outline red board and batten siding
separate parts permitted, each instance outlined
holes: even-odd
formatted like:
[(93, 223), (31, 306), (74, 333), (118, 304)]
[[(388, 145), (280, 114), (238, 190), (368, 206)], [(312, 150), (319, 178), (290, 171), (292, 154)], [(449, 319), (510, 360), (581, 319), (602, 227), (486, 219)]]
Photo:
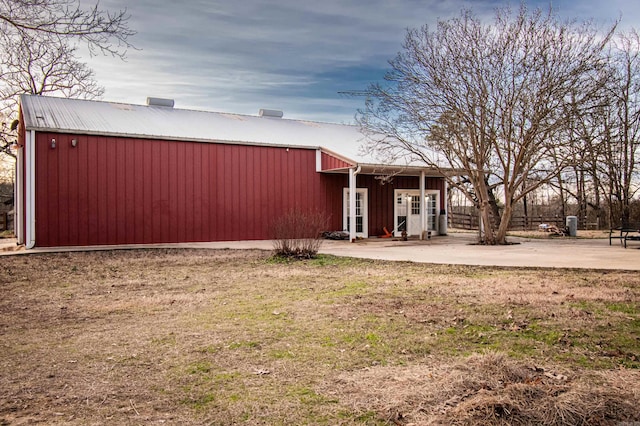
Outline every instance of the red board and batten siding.
[[(250, 146), (47, 133), (36, 133), (36, 246), (96, 245), (270, 239), (270, 224), (283, 214), (294, 209), (327, 211), (333, 230), (342, 228), (341, 206), (342, 186), (337, 184), (341, 179), (316, 172), (316, 150), (304, 149)], [(78, 141), (77, 147), (70, 146), (72, 138)], [(56, 147), (51, 149), (51, 139), (56, 139)]]
[(346, 161), (322, 151), (321, 156), (321, 169), (324, 171), (332, 170), (349, 168), (355, 165)]

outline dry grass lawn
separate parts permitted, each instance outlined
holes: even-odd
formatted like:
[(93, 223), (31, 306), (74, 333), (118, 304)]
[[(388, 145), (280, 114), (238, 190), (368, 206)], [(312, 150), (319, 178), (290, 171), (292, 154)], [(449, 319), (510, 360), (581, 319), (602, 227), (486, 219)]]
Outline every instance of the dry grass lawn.
[(219, 250), (139, 250), (125, 251), (28, 255), (0, 257), (0, 425), (41, 424), (148, 424), (383, 425), (468, 424), (630, 425), (640, 421), (640, 275), (631, 272), (469, 267), (361, 260), (324, 256), (314, 260), (287, 263), (272, 259), (268, 252)]

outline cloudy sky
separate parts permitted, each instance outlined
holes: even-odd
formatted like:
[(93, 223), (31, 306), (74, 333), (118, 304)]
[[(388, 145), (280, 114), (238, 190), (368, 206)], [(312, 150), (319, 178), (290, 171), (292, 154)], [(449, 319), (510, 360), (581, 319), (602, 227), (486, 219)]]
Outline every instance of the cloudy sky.
[[(342, 0), (143, 0), (101, 0), (100, 7), (112, 10), (127, 9), (131, 16), (129, 25), (139, 33), (131, 40), (138, 50), (129, 50), (125, 61), (109, 57), (83, 57), (96, 73), (97, 80), (106, 88), (104, 100), (143, 104), (148, 96), (174, 98), (177, 107), (248, 114), (256, 114), (260, 108), (282, 109), (286, 118), (350, 123), (364, 100), (341, 95), (342, 91), (362, 90), (371, 82), (382, 78), (388, 68), (387, 63), (400, 50), (406, 29), (454, 17), (465, 7), (490, 20), (496, 8), (511, 4), (517, 8), (520, 1), (490, 0)], [(640, 2), (633, 0), (553, 0), (552, 5), (562, 19), (592, 20), (603, 28), (621, 17), (621, 26), (640, 28)], [(528, 8), (549, 7), (549, 1), (527, 0)]]

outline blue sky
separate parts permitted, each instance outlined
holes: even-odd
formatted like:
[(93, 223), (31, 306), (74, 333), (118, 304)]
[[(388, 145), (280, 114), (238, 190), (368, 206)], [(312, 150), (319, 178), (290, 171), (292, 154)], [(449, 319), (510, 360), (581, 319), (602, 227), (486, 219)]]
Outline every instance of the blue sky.
[[(130, 26), (139, 33), (131, 40), (139, 50), (129, 50), (126, 61), (102, 56), (82, 58), (95, 70), (97, 81), (106, 88), (104, 100), (143, 104), (148, 96), (174, 98), (177, 107), (248, 114), (256, 114), (260, 108), (282, 109), (286, 118), (349, 123), (364, 100), (342, 95), (338, 92), (365, 89), (370, 82), (381, 79), (388, 68), (387, 62), (400, 50), (406, 29), (436, 22), (458, 15), (462, 7), (470, 8), (479, 15), (491, 19), (496, 8), (508, 5), (517, 8), (520, 2), (481, 0), (367, 0), (351, 1), (329, 0), (184, 0), (102, 0), (99, 5), (106, 9), (127, 9), (131, 16)], [(562, 19), (592, 20), (603, 28), (621, 17), (621, 26), (640, 28), (640, 3), (636, 0), (555, 0), (552, 5)], [(549, 7), (549, 1), (526, 1), (528, 8)]]

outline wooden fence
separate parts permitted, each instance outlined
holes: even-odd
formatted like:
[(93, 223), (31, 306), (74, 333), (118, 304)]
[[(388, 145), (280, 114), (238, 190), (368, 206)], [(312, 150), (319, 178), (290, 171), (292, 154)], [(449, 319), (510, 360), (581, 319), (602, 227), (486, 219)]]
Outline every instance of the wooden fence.
[[(533, 230), (538, 229), (539, 225), (542, 224), (554, 225), (558, 227), (565, 227), (565, 218), (555, 216), (551, 217), (539, 216), (535, 217), (513, 216), (509, 228), (511, 230)], [(449, 226), (456, 228), (467, 229), (478, 229), (479, 225), (478, 219), (478, 215), (455, 213), (449, 212)]]
[(5, 212), (0, 212), (0, 231), (4, 231), (9, 229), (9, 217), (7, 213)]

